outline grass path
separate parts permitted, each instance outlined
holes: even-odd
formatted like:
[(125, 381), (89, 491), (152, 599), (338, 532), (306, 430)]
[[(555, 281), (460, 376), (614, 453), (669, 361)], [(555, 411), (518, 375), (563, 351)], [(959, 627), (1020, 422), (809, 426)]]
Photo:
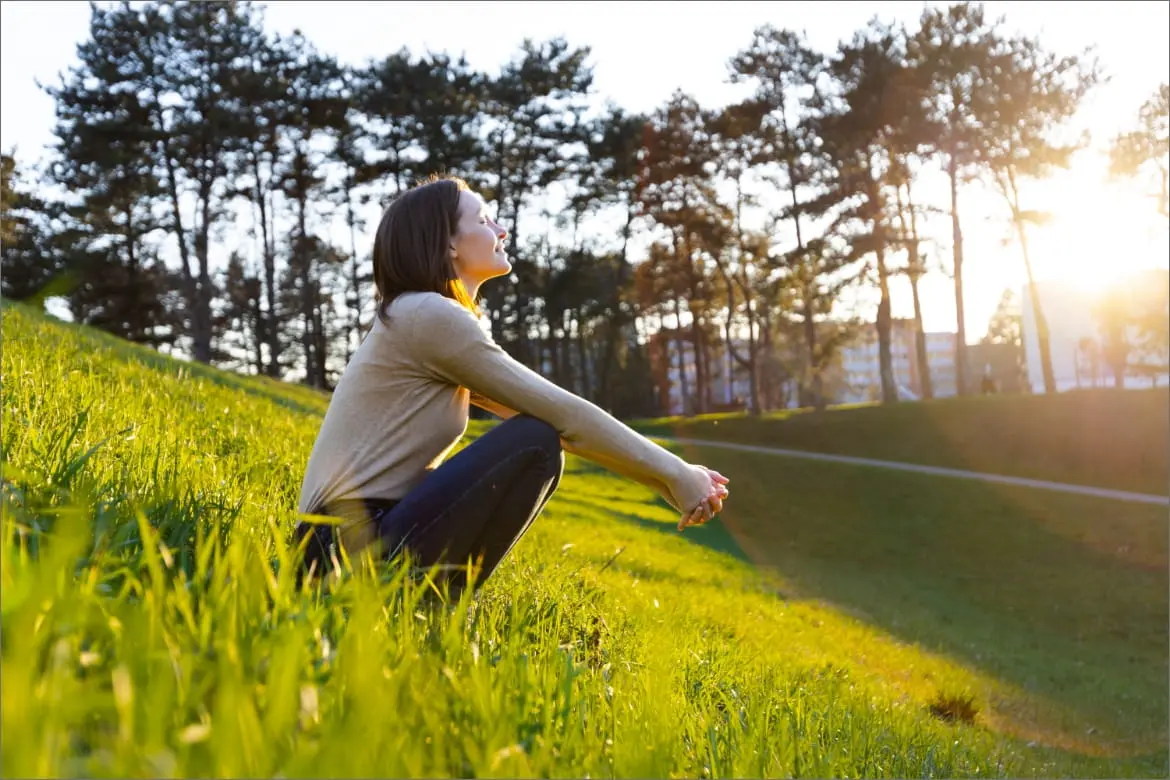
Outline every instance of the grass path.
[(658, 441), (684, 445), (696, 445), (832, 463), (840, 463), (962, 479), (969, 479), (986, 482), (1067, 493), (1105, 499), (1164, 506), (1170, 506), (1170, 497), (1165, 496), (1011, 476), (878, 459), (820, 453), (791, 449), (753, 445), (704, 439), (693, 439), (662, 437), (652, 437)]
[(885, 406), (878, 404), (833, 408), (823, 415), (806, 410), (783, 410), (756, 418), (740, 413), (634, 421), (632, 426), (649, 435), (720, 441), (908, 463), (1165, 496), (1170, 472), (1170, 387), (1140, 390), (1101, 389), (1072, 391), (1054, 395), (999, 395), (941, 399)]

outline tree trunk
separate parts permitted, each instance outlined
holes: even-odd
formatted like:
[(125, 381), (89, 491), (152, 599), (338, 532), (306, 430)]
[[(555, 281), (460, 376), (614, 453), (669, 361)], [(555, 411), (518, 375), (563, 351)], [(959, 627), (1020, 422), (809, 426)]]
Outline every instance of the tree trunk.
[(581, 396), (592, 401), (593, 395), (590, 380), (583, 324), (581, 315), (579, 311), (574, 311), (574, 317), (576, 336), (575, 340), (580, 367), (581, 385)]
[(1049, 329), (1037, 288), (1034, 281), (1026, 233), (1026, 226), (1019, 205), (1018, 189), (1016, 186), (1014, 174), (1009, 170), (1006, 175), (1012, 215), (1020, 242), (1029, 288), (1029, 293), (1036, 329), (1043, 380), (1046, 394), (1054, 394), (1057, 390), (1051, 358)]
[(805, 293), (803, 297), (803, 327), (806, 344), (813, 406), (816, 411), (824, 411), (826, 404), (823, 389), (823, 378), (821, 369), (812, 296), (809, 289), (813, 285), (805, 284)]
[(598, 379), (598, 395), (603, 407), (611, 411), (613, 407), (612, 369), (617, 356), (617, 348), (619, 341), (625, 338), (626, 313), (622, 307), (621, 292), (625, 287), (629, 269), (628, 254), (628, 245), (634, 213), (632, 204), (627, 204), (627, 217), (622, 232), (623, 240), (618, 271), (614, 301), (615, 309), (612, 320), (605, 329), (606, 336)]
[[(307, 219), (307, 206), (303, 186), (299, 186), (297, 201), (297, 227), (296, 256), (297, 268), (300, 272), (302, 317), (303, 329), (301, 340), (305, 364), (305, 382), (313, 387), (320, 387), (317, 382), (318, 376), (317, 359), (315, 347), (311, 264), (308, 256)], [(304, 174), (298, 163), (298, 173)]]
[(356, 219), (354, 213), (352, 199), (352, 177), (346, 183), (345, 195), (347, 218), (351, 241), (351, 258), (350, 277), (349, 281), (352, 289), (352, 315), (351, 326), (352, 337), (347, 340), (346, 360), (347, 365), (352, 356), (351, 348), (355, 351), (360, 344), (362, 327), (361, 316), (361, 293), (359, 280), (358, 257), (356, 246)]
[(200, 199), (201, 215), (195, 239), (195, 251), (198, 268), (198, 281), (194, 311), (193, 346), (194, 360), (210, 365), (212, 336), (211, 319), (211, 281), (209, 267), (209, 242), (211, 207), (211, 183), (206, 183), (201, 186)]
[(138, 260), (136, 252), (136, 238), (134, 228), (134, 219), (132, 206), (125, 209), (126, 222), (125, 231), (126, 246), (128, 261), (128, 283), (131, 294), (131, 304), (128, 311), (123, 303), (119, 308), (124, 310), (119, 312), (120, 318), (124, 320), (125, 335), (128, 340), (136, 342), (141, 340), (140, 332), (144, 332), (145, 328), (141, 324), (141, 318), (138, 313), (141, 309), (137, 304), (141, 300), (141, 293), (138, 288)]
[(573, 376), (569, 341), (570, 335), (570, 327), (567, 321), (568, 311), (562, 311), (557, 336), (559, 384), (563, 387), (572, 388)]
[[(915, 336), (915, 360), (920, 383), (919, 391), (923, 399), (933, 398), (933, 386), (931, 376), (919, 294), (918, 283), (923, 270), (919, 252), (920, 244), (912, 195), (911, 183), (909, 178), (906, 183), (907, 200), (904, 210), (899, 187), (897, 194), (898, 215), (902, 232), (905, 237), (908, 256), (907, 274), (911, 287), (914, 310)], [(909, 224), (903, 213), (909, 210)]]
[(275, 258), (272, 236), (269, 229), (268, 192), (262, 181), (259, 155), (253, 154), (253, 172), (255, 183), (254, 197), (260, 213), (260, 224), (262, 233), (265, 291), (267, 311), (266, 315), (265, 332), (269, 361), (264, 373), (273, 378), (278, 378), (280, 373), (279, 360), (281, 350), (280, 343), (277, 313)]
[[(761, 413), (758, 371), (759, 364), (755, 331), (755, 317), (753, 307), (754, 298), (751, 287), (747, 280), (747, 266), (744, 260), (745, 255), (741, 217), (743, 200), (741, 182), (741, 177), (737, 176), (736, 181), (737, 190), (736, 211), (736, 233), (738, 245), (739, 276), (742, 280), (738, 279), (743, 296), (748, 319), (749, 331), (748, 357), (746, 361), (739, 358), (732, 345), (730, 326), (734, 311), (734, 291), (726, 273), (724, 274), (728, 289), (729, 306), (728, 311), (727, 341), (729, 354), (749, 371), (750, 414), (758, 417)], [(734, 374), (734, 364), (729, 360), (728, 367), (728, 389), (731, 397)]]
[(674, 308), (676, 349), (678, 354), (678, 363), (681, 407), (683, 416), (690, 416), (693, 412), (690, 397), (686, 367), (686, 359), (685, 342), (681, 322), (681, 304), (676, 294), (672, 300)]
[[(727, 394), (729, 403), (734, 402), (733, 384), (735, 364), (739, 364), (749, 370), (749, 412), (754, 416), (759, 416), (761, 412), (759, 393), (757, 348), (754, 330), (754, 318), (749, 307), (749, 346), (747, 359), (743, 358), (735, 348), (733, 342), (732, 328), (733, 320), (732, 314), (735, 309), (734, 293), (730, 277), (724, 272), (725, 283), (727, 287), (728, 305), (728, 315), (725, 321), (725, 339), (727, 354)], [(719, 269), (723, 271), (722, 264)]]
[(258, 376), (264, 373), (264, 364), (262, 347), (265, 335), (263, 315), (261, 308), (259, 296), (256, 296), (253, 303), (254, 341), (254, 368)]
[(963, 240), (958, 209), (958, 174), (957, 165), (953, 153), (948, 160), (948, 175), (950, 182), (954, 283), (956, 314), (955, 366), (956, 394), (960, 396), (966, 395), (968, 391), (966, 378), (967, 362), (967, 344), (966, 340), (963, 286)]
[(713, 406), (713, 391), (711, 349), (705, 326), (705, 321), (700, 321), (698, 333), (700, 348), (699, 353), (701, 357), (703, 390), (701, 411), (705, 414), (710, 412)]
[(1031, 267), (1026, 235), (1026, 228), (1022, 221), (1017, 218), (1016, 225), (1021, 245), (1029, 286), (1029, 295), (1032, 306), (1037, 336), (1045, 392), (1049, 394), (1057, 392), (1051, 358), (1049, 329), (1042, 307), (1038, 291), (1035, 285)]
[(927, 399), (933, 398), (933, 384), (930, 371), (926, 339), (923, 323), (923, 319), (918, 286), (918, 275), (913, 273), (910, 277), (914, 311), (916, 358), (920, 384), (919, 390), (922, 398)]
[(884, 248), (879, 244), (876, 252), (880, 295), (876, 321), (879, 345), (879, 359), (882, 399), (883, 404), (892, 404), (898, 402), (898, 391), (892, 364), (891, 341), (892, 318), (891, 313), (891, 303), (888, 279), (888, 272), (886, 268)]

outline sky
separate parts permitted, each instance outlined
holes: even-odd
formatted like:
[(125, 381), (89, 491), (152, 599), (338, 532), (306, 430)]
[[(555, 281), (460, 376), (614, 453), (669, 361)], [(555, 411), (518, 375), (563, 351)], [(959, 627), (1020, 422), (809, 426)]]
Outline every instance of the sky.
[[(740, 98), (743, 88), (727, 84), (727, 60), (750, 42), (753, 30), (764, 23), (806, 31), (811, 45), (828, 52), (874, 16), (914, 23), (928, 2), (342, 2), (267, 2), (265, 16), (267, 29), (284, 34), (298, 28), (320, 49), (356, 66), (406, 47), (416, 54), (429, 50), (466, 55), (472, 67), (492, 73), (515, 55), (523, 38), (543, 40), (562, 34), (573, 46), (590, 46), (597, 100), (611, 99), (629, 110), (652, 112), (680, 88), (711, 109)], [(1165, 220), (1156, 216), (1147, 183), (1105, 181), (1107, 141), (1136, 121), (1137, 111), (1170, 72), (1170, 2), (986, 2), (988, 15), (1005, 17), (1009, 29), (1038, 36), (1047, 49), (1073, 55), (1092, 45), (1110, 79), (1087, 100), (1075, 124), (1090, 131), (1094, 144), (1076, 159), (1071, 169), (1042, 182), (1027, 182), (1023, 189), (1024, 207), (1052, 211), (1052, 221), (1029, 235), (1036, 277), (1069, 279), (1090, 288), (1111, 277), (1142, 267), (1167, 267), (1170, 250)], [(88, 36), (88, 3), (5, 0), (0, 6), (0, 149), (17, 151), (18, 163), (25, 166), (41, 161), (54, 121), (52, 101), (35, 83), (55, 83), (75, 60), (75, 47)], [(961, 205), (965, 236), (966, 318), (969, 341), (979, 340), (1004, 288), (1019, 291), (1026, 277), (1018, 244), (1011, 240), (1002, 199), (976, 183), (963, 190)], [(941, 270), (923, 280), (920, 289), (927, 330), (955, 331), (953, 281)], [(926, 229), (937, 241), (927, 252), (941, 266), (950, 267), (950, 221), (935, 217)], [(937, 175), (924, 179), (919, 197), (941, 207), (947, 205), (946, 180)], [(909, 284), (894, 280), (894, 316), (910, 314)], [(855, 302), (863, 315), (872, 316), (872, 296), (864, 293)], [(368, 229), (358, 245), (372, 240)]]

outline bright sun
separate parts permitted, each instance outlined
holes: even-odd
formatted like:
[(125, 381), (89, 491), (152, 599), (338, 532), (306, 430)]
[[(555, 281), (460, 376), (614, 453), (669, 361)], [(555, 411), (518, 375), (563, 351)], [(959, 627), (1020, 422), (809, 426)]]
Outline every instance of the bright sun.
[[(1032, 228), (1029, 234), (1034, 273), (1037, 279), (1059, 279), (1068, 281), (1088, 292), (1098, 291), (1142, 269), (1170, 266), (1170, 245), (1165, 218), (1158, 215), (1145, 183), (1137, 180), (1112, 183), (1101, 181), (1098, 172), (1081, 168), (1052, 181), (1046, 199), (1053, 218), (1049, 224)], [(1012, 247), (1018, 255), (1020, 247), (1016, 244)]]

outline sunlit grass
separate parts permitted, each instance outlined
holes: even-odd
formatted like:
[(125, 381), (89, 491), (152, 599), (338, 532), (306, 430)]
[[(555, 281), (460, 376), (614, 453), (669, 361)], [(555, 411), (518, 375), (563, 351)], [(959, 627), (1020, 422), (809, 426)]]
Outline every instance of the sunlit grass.
[[(681, 535), (671, 532), (673, 513), (645, 489), (570, 457), (566, 479), (546, 512), (476, 598), (445, 606), (397, 568), (362, 569), (312, 589), (296, 590), (288, 546), (302, 470), (327, 401), (316, 393), (192, 367), (5, 304), (3, 316), (3, 536), (0, 577), (3, 680), (0, 769), (5, 776), (896, 776), (1155, 775), (1165, 771), (1165, 754), (1112, 760), (1084, 757), (1075, 749), (1033, 749), (988, 721), (989, 695), (1013, 685), (953, 654), (924, 646), (808, 588), (806, 570), (761, 574), (719, 523)], [(973, 724), (945, 721), (930, 713), (932, 703), (968, 696), (978, 710)]]

